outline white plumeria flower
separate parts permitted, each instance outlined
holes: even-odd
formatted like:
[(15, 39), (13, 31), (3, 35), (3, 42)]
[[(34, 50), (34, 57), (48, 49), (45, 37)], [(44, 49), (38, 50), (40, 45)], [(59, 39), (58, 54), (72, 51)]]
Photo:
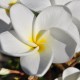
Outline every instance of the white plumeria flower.
[(0, 36), (0, 41), (3, 52), (5, 54), (17, 57), (20, 57), (20, 63), (24, 72), (25, 72), (31, 75), (35, 75), (40, 77), (44, 75), (48, 70), (50, 67), (52, 63), (63, 63), (67, 61), (72, 58), (75, 52), (76, 46), (77, 46), (77, 42), (79, 39), (79, 33), (76, 27), (73, 23), (71, 14), (67, 12), (63, 6), (59, 6), (49, 7), (41, 12), (36, 19), (35, 15), (29, 10), (29, 9), (24, 6), (20, 4), (16, 4), (12, 6), (10, 10), (10, 15), (13, 26), (13, 27), (15, 31), (9, 31), (3, 32)]
[(54, 80), (80, 80), (80, 70), (76, 68), (72, 67), (70, 67), (65, 70), (64, 71), (62, 75), (63, 76)]
[[(64, 5), (67, 11), (68, 10), (68, 12), (71, 12), (74, 18), (73, 18), (73, 21), (74, 21), (75, 25), (77, 25), (78, 26), (78, 29), (80, 34), (80, 21), (79, 20), (80, 20), (80, 0), (20, 0), (21, 3), (28, 7), (30, 9), (36, 12), (39, 12), (50, 6), (54, 6), (54, 5)], [(77, 42), (77, 47), (75, 51), (75, 53), (76, 53), (80, 51), (80, 41)], [(67, 8), (69, 8), (69, 10)], [(69, 10), (71, 10), (69, 11)]]
[(46, 8), (53, 5), (64, 5), (72, 1), (73, 0), (21, 0), (19, 1), (30, 9), (37, 12), (41, 11)]

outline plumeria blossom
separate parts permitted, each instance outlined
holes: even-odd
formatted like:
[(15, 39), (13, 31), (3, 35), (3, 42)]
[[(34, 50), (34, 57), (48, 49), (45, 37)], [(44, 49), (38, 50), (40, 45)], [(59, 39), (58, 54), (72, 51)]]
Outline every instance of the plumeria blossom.
[(35, 16), (28, 8), (21, 4), (16, 4), (12, 6), (10, 10), (10, 15), (14, 30), (4, 32), (0, 34), (0, 39), (1, 47), (3, 51), (4, 54), (13, 56), (18, 57), (20, 57), (20, 62), (21, 66), (25, 73), (32, 75), (35, 75), (40, 77), (44, 75), (48, 70), (50, 67), (52, 63), (62, 63), (66, 62), (72, 58), (75, 52), (77, 46), (77, 42), (80, 41), (79, 37), (79, 33), (77, 27), (73, 24), (72, 19), (72, 18), (71, 14), (66, 11), (65, 7), (61, 6), (52, 6), (45, 9), (37, 16), (37, 19)]
[(1, 68), (0, 71), (0, 75), (6, 75), (10, 74), (10, 70), (9, 69)]
[(21, 0), (19, 1), (30, 9), (36, 12), (39, 12), (48, 7), (54, 5), (65, 5), (70, 2), (74, 0)]
[(56, 80), (80, 80), (80, 70), (76, 68), (72, 67), (70, 67), (66, 69), (63, 71), (62, 77), (55, 79)]
[[(80, 11), (80, 0), (20, 0), (21, 3), (28, 7), (30, 9), (36, 12), (39, 12), (50, 6), (54, 6), (54, 5), (62, 5), (65, 6), (66, 10), (68, 10), (69, 13), (72, 13), (72, 16), (73, 16), (73, 22), (74, 22), (74, 24), (77, 26), (78, 29), (80, 34), (80, 12), (79, 11)], [(80, 42), (78, 42), (78, 45), (76, 51), (75, 51), (76, 54), (78, 52), (80, 51)], [(67, 8), (69, 8), (67, 9)], [(69, 9), (69, 10), (68, 9)]]

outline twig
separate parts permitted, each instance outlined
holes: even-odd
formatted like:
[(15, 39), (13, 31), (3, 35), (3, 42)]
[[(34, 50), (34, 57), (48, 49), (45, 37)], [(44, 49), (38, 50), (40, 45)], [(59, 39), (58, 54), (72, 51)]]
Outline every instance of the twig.
[(16, 70), (10, 70), (10, 73), (13, 74), (19, 74), (23, 76), (25, 74), (21, 72)]
[(54, 65), (63, 71), (65, 68), (62, 64), (54, 64)]

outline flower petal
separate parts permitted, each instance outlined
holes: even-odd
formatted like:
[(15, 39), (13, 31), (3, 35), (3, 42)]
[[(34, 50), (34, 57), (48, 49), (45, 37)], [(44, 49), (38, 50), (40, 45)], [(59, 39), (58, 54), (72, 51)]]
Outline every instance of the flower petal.
[(18, 0), (0, 0), (0, 7), (5, 8), (9, 8), (9, 5), (12, 4), (16, 3)]
[(10, 19), (7, 14), (5, 10), (5, 9), (0, 8), (0, 20), (4, 21), (5, 23), (10, 24)]
[(36, 35), (40, 32), (38, 31), (44, 30), (48, 30), (55, 27), (58, 28), (59, 28), (65, 31), (73, 38), (74, 38), (74, 39), (77, 43), (78, 44), (80, 42), (78, 29), (77, 28), (73, 23), (72, 20), (72, 16), (66, 11), (64, 7), (60, 6), (52, 6), (54, 7), (50, 7), (42, 11), (38, 16), (35, 22), (34, 29), (34, 42), (36, 39)]
[(27, 52), (28, 54), (31, 50), (31, 47), (25, 44), (18, 40), (16, 36), (14, 38), (13, 34), (7, 31), (5, 32), (4, 32), (1, 34), (0, 35), (1, 48), (2, 48), (4, 54), (10, 55), (13, 56), (19, 56), (28, 55)]
[(54, 1), (54, 4), (52, 5), (64, 5), (72, 1), (72, 0), (50, 0), (53, 2)]
[(40, 11), (49, 6), (51, 6), (51, 4), (49, 0), (20, 0), (21, 2), (22, 3), (29, 8), (34, 11)]
[(77, 18), (80, 22), (80, 0), (73, 0), (72, 2), (67, 5), (67, 6), (70, 10), (71, 11), (74, 18)]
[(44, 76), (49, 69), (52, 63), (53, 59), (53, 53), (52, 53), (50, 45), (46, 44), (41, 44), (44, 45), (45, 49), (43, 52), (39, 52), (40, 56), (40, 62), (38, 71), (36, 75), (39, 77), (40, 77)]
[[(51, 30), (51, 34), (53, 38), (51, 45), (52, 43), (52, 50), (54, 55), (53, 62), (54, 63), (63, 63), (69, 61), (73, 56), (75, 52), (77, 44), (76, 43), (74, 39), (66, 32), (57, 28), (52, 28)], [(64, 56), (64, 57), (63, 58), (63, 56)]]
[(30, 55), (24, 56), (20, 58), (20, 63), (22, 68), (24, 72), (30, 75), (35, 75), (37, 73), (40, 61), (40, 57), (38, 53), (39, 52), (32, 52)]
[(10, 12), (11, 19), (12, 21), (13, 27), (19, 36), (22, 40), (23, 41), (29, 45), (34, 46), (36, 45), (32, 42), (29, 41), (32, 40), (32, 27), (34, 18), (34, 14), (27, 8), (24, 6), (20, 4), (15, 4), (15, 5), (11, 7)]
[[(48, 70), (50, 67), (52, 63), (53, 58), (53, 54), (51, 53), (51, 49), (47, 47), (49, 46), (45, 44), (43, 45), (48, 48), (44, 51), (42, 52), (37, 52), (33, 54), (29, 55), (25, 57), (21, 57), (21, 65), (24, 71), (29, 74), (31, 75), (35, 75), (40, 77), (44, 75)], [(23, 62), (26, 61), (25, 63)], [(45, 59), (45, 57), (46, 57), (46, 58)]]
[(8, 2), (9, 1), (11, 0), (0, 0), (0, 7), (7, 8), (9, 7)]
[(45, 38), (46, 42), (47, 43), (51, 46), (53, 55), (54, 55), (53, 59), (53, 63), (63, 63), (69, 61), (73, 56), (75, 52), (76, 46), (77, 45), (74, 39), (65, 31), (58, 28), (51, 28), (50, 31), (45, 31), (37, 41), (38, 43), (42, 42), (39, 40), (44, 40)]
[[(67, 5), (67, 7), (70, 9), (71, 13), (72, 11), (73, 21), (77, 27), (79, 31), (79, 35), (80, 33), (80, 0), (73, 0), (72, 2)], [(80, 50), (80, 43), (77, 44), (79, 44), (77, 48), (76, 52), (79, 52)]]
[(71, 67), (69, 69), (68, 67), (65, 71), (64, 69), (63, 76), (63, 80), (77, 80), (78, 76), (79, 76), (80, 72), (77, 68)]

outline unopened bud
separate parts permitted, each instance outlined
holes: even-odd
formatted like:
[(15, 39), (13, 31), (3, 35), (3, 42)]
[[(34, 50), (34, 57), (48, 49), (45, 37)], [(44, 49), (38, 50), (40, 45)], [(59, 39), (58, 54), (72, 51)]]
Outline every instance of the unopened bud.
[(10, 74), (10, 70), (9, 69), (1, 68), (0, 73), (0, 75), (6, 75)]

